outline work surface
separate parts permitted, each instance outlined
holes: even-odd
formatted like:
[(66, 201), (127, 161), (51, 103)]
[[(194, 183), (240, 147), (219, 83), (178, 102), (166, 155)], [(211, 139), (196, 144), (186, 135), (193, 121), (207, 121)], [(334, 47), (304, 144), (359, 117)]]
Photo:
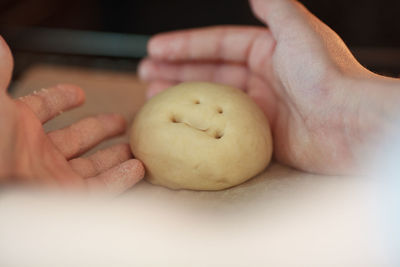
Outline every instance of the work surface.
[[(4, 257), (0, 257), (0, 265), (5, 266), (54, 266), (131, 266), (136, 263), (142, 266), (258, 266), (265, 264), (272, 266), (325, 266), (325, 262), (332, 266), (366, 266), (377, 259), (376, 245), (364, 234), (375, 226), (358, 223), (371, 220), (365, 204), (365, 192), (356, 188), (353, 183), (344, 183), (346, 177), (321, 176), (298, 171), (273, 162), (263, 173), (243, 184), (230, 189), (216, 192), (175, 191), (151, 185), (143, 181), (117, 199), (95, 201), (72, 196), (60, 197), (53, 193), (45, 194), (5, 191), (0, 198), (0, 249)], [(86, 116), (104, 112), (115, 112), (123, 114), (130, 124), (135, 113), (145, 100), (145, 85), (138, 81), (134, 73), (115, 73), (106, 71), (48, 66), (35, 66), (25, 73), (13, 90), (13, 96), (18, 97), (57, 83), (73, 83), (81, 86), (86, 91), (87, 101), (83, 107), (63, 114), (44, 126), (47, 131), (60, 128)], [(128, 137), (124, 136), (105, 142), (99, 149), (114, 143), (126, 141)], [(376, 253), (371, 253), (371, 245)]]

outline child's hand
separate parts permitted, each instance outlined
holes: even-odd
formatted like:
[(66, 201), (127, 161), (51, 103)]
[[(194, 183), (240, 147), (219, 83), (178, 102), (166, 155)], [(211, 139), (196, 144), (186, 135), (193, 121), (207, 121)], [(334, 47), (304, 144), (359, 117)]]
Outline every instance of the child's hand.
[(72, 85), (58, 85), (15, 100), (10, 99), (5, 93), (12, 71), (12, 58), (6, 43), (1, 38), (0, 43), (0, 172), (0, 182), (14, 182), (7, 179), (18, 179), (18, 181), (59, 185), (71, 187), (107, 190), (113, 193), (119, 193), (131, 187), (144, 176), (144, 168), (139, 160), (133, 159), (128, 144), (117, 145), (96, 153), (86, 158), (78, 157), (106, 139), (123, 133), (126, 127), (124, 119), (120, 116), (114, 114), (97, 116), (86, 118), (61, 130), (45, 133), (42, 124), (50, 120), (62, 112), (76, 107), (83, 104), (85, 98), (84, 93), (80, 88)]

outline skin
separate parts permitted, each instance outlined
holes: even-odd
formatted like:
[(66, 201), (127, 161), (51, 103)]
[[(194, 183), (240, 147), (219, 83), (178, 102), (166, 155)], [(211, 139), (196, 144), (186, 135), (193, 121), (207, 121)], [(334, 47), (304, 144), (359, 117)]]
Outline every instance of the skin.
[(149, 82), (148, 95), (150, 97), (176, 83), (186, 81), (205, 81), (228, 84), (245, 90), (263, 110), (269, 119), (273, 133), (274, 147), (274, 156), (278, 161), (305, 171), (326, 174), (342, 174), (354, 172), (361, 162), (362, 157), (358, 151), (371, 148), (370, 144), (376, 142), (380, 135), (390, 128), (398, 111), (400, 84), (399, 80), (376, 75), (360, 65), (337, 34), (312, 14), (299, 2), (291, 0), (251, 0), (250, 4), (254, 13), (268, 27), (221, 26), (164, 33), (153, 37), (148, 44), (148, 58), (142, 61), (139, 67), (140, 77)]
[(132, 186), (144, 176), (144, 168), (140, 161), (133, 159), (128, 144), (120, 144), (98, 152), (85, 158), (79, 156), (106, 139), (123, 133), (126, 127), (124, 119), (118, 114), (106, 114), (86, 118), (63, 129), (45, 133), (42, 124), (50, 120), (62, 112), (83, 105), (85, 96), (81, 88), (73, 85), (61, 84), (18, 99), (13, 100), (5, 93), (11, 77), (13, 62), (10, 51), (4, 40), (0, 37), (0, 183), (16, 182), (31, 183), (77, 189), (103, 191), (113, 194), (119, 194)]

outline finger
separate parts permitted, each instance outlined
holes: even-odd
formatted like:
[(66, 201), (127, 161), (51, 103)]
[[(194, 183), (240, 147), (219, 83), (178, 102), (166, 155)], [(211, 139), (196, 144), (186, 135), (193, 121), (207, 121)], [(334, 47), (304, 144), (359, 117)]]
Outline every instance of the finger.
[(94, 177), (86, 179), (89, 190), (104, 190), (112, 194), (119, 194), (125, 191), (130, 188), (144, 177), (145, 170), (141, 162), (135, 159), (131, 159), (120, 164)]
[(100, 115), (83, 119), (72, 125), (63, 129), (57, 130), (49, 133), (48, 135), (53, 143), (67, 159), (80, 155), (87, 151), (104, 140), (114, 136), (116, 136), (124, 132), (126, 127), (126, 123), (122, 116), (115, 114), (111, 114), (107, 115)]
[(205, 81), (225, 84), (239, 88), (245, 88), (246, 86), (247, 80), (250, 74), (246, 66), (238, 64), (220, 63), (173, 63), (161, 62), (150, 59), (142, 61), (139, 67), (139, 72), (142, 78), (149, 81), (154, 80), (162, 80), (183, 82), (188, 81)]
[(268, 25), (274, 37), (278, 41), (283, 38), (288, 38), (300, 36), (309, 37), (308, 33), (314, 32), (311, 26), (312, 21), (319, 20), (313, 15), (301, 4), (295, 0), (250, 0), (250, 4), (254, 14), (262, 21)]
[(39, 120), (43, 123), (53, 118), (63, 112), (83, 104), (85, 100), (85, 96), (82, 89), (74, 85), (62, 84), (47, 89), (43, 89), (38, 92), (35, 91), (33, 94), (17, 99), (17, 101), (23, 102), (29, 106), (31, 110), (35, 113)]
[(101, 150), (90, 156), (86, 158), (79, 158), (73, 159), (69, 162), (72, 169), (82, 177), (86, 178), (95, 176), (133, 157), (130, 148), (128, 144), (118, 144), (106, 149)]
[(178, 82), (162, 80), (155, 80), (157, 81), (153, 81), (148, 85), (146, 93), (146, 97), (149, 98), (150, 98), (164, 90), (177, 84)]
[(210, 61), (224, 61), (245, 63), (254, 43), (257, 38), (268, 36), (270, 40), (270, 45), (273, 46), (273, 40), (270, 35), (269, 31), (265, 28), (244, 26), (220, 26), (198, 29), (187, 30), (161, 34), (157, 35), (150, 40), (148, 44), (148, 52), (150, 57), (155, 59), (173, 61), (207, 60)]
[(7, 44), (4, 39), (0, 36), (0, 93), (1, 93), (5, 92), (10, 82), (12, 76), (13, 66), (13, 58), (10, 50)]

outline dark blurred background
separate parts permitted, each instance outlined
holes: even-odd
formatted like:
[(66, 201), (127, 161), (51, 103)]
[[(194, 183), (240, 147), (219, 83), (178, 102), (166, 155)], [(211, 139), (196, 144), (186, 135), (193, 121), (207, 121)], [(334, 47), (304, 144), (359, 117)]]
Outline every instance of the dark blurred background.
[[(145, 55), (145, 44), (150, 35), (164, 31), (221, 24), (239, 24), (262, 25), (252, 15), (247, 0), (198, 0), (194, 1), (182, 0), (133, 0), (129, 1), (93, 0), (82, 1), (76, 0), (0, 0), (0, 31), (9, 43), (15, 55), (17, 75), (33, 62), (47, 62), (58, 64), (83, 65), (93, 67), (120, 69), (134, 69), (137, 59)], [(337, 32), (350, 47), (355, 55), (364, 65), (378, 72), (390, 75), (398, 75), (400, 71), (400, 0), (303, 0), (302, 2), (315, 14)]]

